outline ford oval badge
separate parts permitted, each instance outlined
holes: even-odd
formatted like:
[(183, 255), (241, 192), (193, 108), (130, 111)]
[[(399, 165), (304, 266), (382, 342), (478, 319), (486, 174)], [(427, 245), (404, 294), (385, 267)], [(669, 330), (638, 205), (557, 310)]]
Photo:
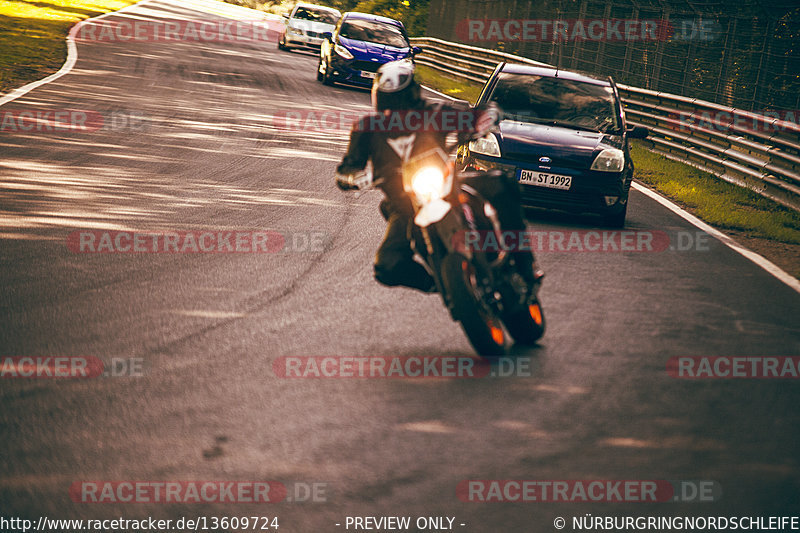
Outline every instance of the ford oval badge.
[(548, 164), (552, 162), (551, 158), (547, 157), (540, 157), (539, 160), (539, 162), (543, 164)]

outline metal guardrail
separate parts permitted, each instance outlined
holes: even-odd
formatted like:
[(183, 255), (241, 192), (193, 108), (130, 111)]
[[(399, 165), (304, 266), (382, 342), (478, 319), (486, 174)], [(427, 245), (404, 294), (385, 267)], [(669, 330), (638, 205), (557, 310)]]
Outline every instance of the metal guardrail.
[(548, 64), (496, 51), (454, 43), (434, 38), (411, 38), (412, 44), (423, 47), (424, 53), (414, 59), (416, 63), (432, 67), (440, 71), (472, 81), (482, 83), (486, 81), (498, 63), (503, 61), (549, 67)]
[[(651, 132), (646, 142), (651, 150), (671, 159), (686, 163), (711, 173), (726, 181), (748, 188), (787, 207), (800, 211), (800, 128), (797, 124), (692, 98), (622, 85), (617, 85), (626, 110), (626, 118), (629, 123), (647, 127)], [(416, 62), (452, 76), (480, 83), (484, 83), (499, 62), (523, 63), (550, 67), (551, 65), (501, 52), (430, 38), (413, 38), (412, 43), (423, 48), (423, 53), (416, 58)]]

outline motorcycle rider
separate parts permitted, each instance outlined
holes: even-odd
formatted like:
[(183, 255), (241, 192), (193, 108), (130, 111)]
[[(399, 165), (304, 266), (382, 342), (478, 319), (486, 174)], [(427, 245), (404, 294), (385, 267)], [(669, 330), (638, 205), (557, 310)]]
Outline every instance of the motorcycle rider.
[[(411, 200), (403, 189), (401, 169), (404, 162), (435, 147), (445, 149), (448, 133), (456, 132), (460, 144), (482, 137), (495, 127), (499, 119), (499, 111), (494, 104), (473, 109), (468, 107), (429, 101), (422, 98), (420, 86), (414, 78), (414, 64), (407, 59), (384, 64), (378, 71), (372, 86), (371, 97), (376, 113), (363, 118), (353, 126), (347, 151), (336, 170), (336, 184), (343, 190), (367, 188), (373, 179), (382, 181), (375, 186), (383, 190), (385, 197), (381, 203), (381, 211), (388, 224), (384, 238), (376, 254), (374, 265), (375, 280), (387, 286), (405, 286), (428, 292), (435, 292), (435, 280), (423, 266), (414, 259), (408, 232), (409, 224), (414, 215)], [(505, 175), (498, 177), (466, 178), (466, 182), (476, 189), (496, 207), (503, 230), (524, 231), (526, 227), (520, 202), (518, 186), (514, 179)], [(520, 274), (530, 286), (541, 281), (543, 274), (536, 268), (531, 251), (517, 251), (514, 255)], [(415, 111), (420, 120), (407, 120)], [(372, 165), (372, 174), (364, 171), (370, 161)]]

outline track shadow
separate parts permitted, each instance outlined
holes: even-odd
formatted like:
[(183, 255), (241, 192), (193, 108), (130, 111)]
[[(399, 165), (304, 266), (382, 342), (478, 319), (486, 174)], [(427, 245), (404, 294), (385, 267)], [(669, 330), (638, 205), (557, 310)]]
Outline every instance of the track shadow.
[(561, 226), (586, 227), (593, 228), (604, 228), (601, 217), (597, 215), (587, 214), (578, 214), (559, 211), (553, 211), (539, 208), (529, 207), (524, 207), (524, 214), (527, 221), (533, 223), (544, 223), (557, 224)]

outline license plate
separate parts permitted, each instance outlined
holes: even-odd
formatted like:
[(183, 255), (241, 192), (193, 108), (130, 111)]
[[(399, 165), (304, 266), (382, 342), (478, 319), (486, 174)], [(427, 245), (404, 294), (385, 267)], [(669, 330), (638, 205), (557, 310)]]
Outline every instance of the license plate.
[(376, 75), (377, 74), (373, 72), (363, 71), (362, 70), (361, 75), (362, 77), (370, 79), (374, 79)]
[(569, 190), (571, 186), (572, 176), (554, 174), (532, 170), (520, 169), (518, 181), (523, 184), (563, 190)]

